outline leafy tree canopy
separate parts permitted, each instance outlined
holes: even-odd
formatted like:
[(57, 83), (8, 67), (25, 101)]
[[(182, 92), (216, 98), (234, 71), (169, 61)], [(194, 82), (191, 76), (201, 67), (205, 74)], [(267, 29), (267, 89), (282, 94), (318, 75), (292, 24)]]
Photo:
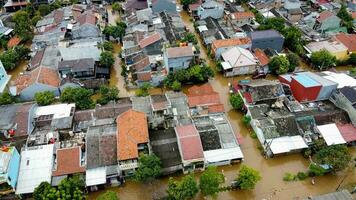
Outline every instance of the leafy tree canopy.
[(261, 178), (260, 173), (256, 170), (245, 165), (242, 165), (241, 170), (240, 168), (239, 174), (236, 180), (239, 187), (239, 188), (247, 190), (255, 189), (254, 188), (257, 182), (261, 180)]
[(167, 192), (168, 194), (168, 199), (173, 200), (183, 200), (192, 199), (195, 197), (199, 190), (197, 183), (192, 175), (187, 175), (180, 181), (176, 181), (172, 178), (169, 179)]
[(101, 66), (109, 68), (113, 65), (115, 61), (114, 57), (112, 53), (108, 51), (105, 51), (101, 53), (100, 56), (99, 62)]
[(49, 105), (53, 103), (55, 99), (55, 96), (53, 92), (49, 91), (46, 91), (42, 92), (37, 92), (35, 95), (35, 99), (38, 105), (43, 106)]
[(299, 56), (293, 53), (289, 53), (287, 54), (287, 58), (288, 60), (290, 65), (289, 66), (288, 72), (292, 72), (296, 69), (295, 68), (299, 66), (299, 62), (300, 62)]
[(326, 164), (331, 166), (333, 171), (340, 171), (346, 168), (351, 160), (351, 156), (346, 146), (344, 145), (331, 145), (333, 146), (328, 146), (322, 149), (315, 154), (315, 158), (317, 163), (322, 164)]
[(237, 93), (235, 94), (231, 94), (230, 98), (229, 99), (230, 103), (234, 109), (238, 110), (242, 110), (242, 109), (244, 105), (244, 103), (242, 97)]
[(4, 105), (11, 104), (15, 102), (15, 98), (12, 96), (11, 95), (11, 94), (7, 92), (3, 92), (0, 96), (0, 105)]
[(118, 97), (119, 91), (116, 86), (112, 87), (104, 85), (102, 85), (99, 90), (100, 97), (97, 102), (98, 103), (103, 105), (106, 104), (111, 101), (115, 101), (118, 100), (119, 96)]
[(311, 55), (311, 63), (312, 63), (314, 67), (318, 68), (320, 70), (324, 70), (333, 67), (336, 63), (336, 57), (332, 55), (329, 51), (325, 50), (319, 50), (321, 51), (313, 52)]
[(283, 74), (288, 72), (290, 64), (287, 58), (286, 57), (281, 55), (282, 56), (277, 56), (273, 57), (269, 63), (269, 68), (273, 73), (278, 74)]
[(93, 92), (91, 90), (83, 88), (77, 88), (67, 87), (69, 88), (65, 88), (60, 97), (61, 102), (74, 103), (75, 103), (77, 108), (80, 110), (89, 109), (93, 107), (94, 105), (94, 103), (91, 97), (93, 94)]
[(224, 175), (222, 173), (218, 172), (216, 167), (214, 166), (209, 166), (202, 174), (200, 177), (200, 180), (199, 187), (201, 191), (204, 196), (211, 196), (215, 197), (221, 190), (220, 185), (224, 183), (225, 181)]
[(119, 200), (117, 193), (113, 191), (109, 191), (105, 192), (106, 193), (100, 195), (97, 199), (98, 200)]
[(161, 162), (159, 158), (155, 155), (153, 154), (149, 155), (145, 154), (141, 154), (139, 157), (138, 163), (138, 167), (136, 171), (135, 172), (134, 178), (136, 181), (145, 182), (153, 179), (157, 177), (161, 174)]
[(14, 29), (15, 33), (19, 35), (22, 39), (26, 41), (32, 38), (32, 28), (31, 23), (28, 23), (30, 18), (30, 16), (27, 12), (23, 10), (18, 10), (13, 16), (13, 18), (12, 18), (15, 24), (15, 28)]
[(139, 96), (148, 96), (149, 94), (149, 89), (153, 88), (152, 87), (150, 83), (145, 83), (136, 91), (136, 95)]

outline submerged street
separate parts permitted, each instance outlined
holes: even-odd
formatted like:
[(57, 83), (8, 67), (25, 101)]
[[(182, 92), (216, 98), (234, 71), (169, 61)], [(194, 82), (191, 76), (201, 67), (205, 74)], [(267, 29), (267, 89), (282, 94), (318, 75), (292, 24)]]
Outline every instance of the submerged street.
[[(230, 166), (219, 167), (218, 169), (223, 172), (226, 178), (225, 184), (229, 185), (232, 180), (237, 177), (237, 173), (241, 164), (245, 164), (256, 169), (260, 172), (262, 179), (253, 191), (242, 191), (220, 192), (217, 199), (229, 200), (238, 199), (303, 199), (310, 195), (314, 196), (316, 195), (335, 191), (339, 186), (343, 187), (356, 182), (356, 176), (353, 171), (332, 175), (332, 174), (316, 178), (315, 185), (312, 185), (310, 178), (303, 181), (285, 182), (283, 179), (284, 174), (288, 172), (295, 174), (299, 172), (305, 172), (309, 164), (309, 160), (304, 158), (300, 153), (265, 159), (258, 148), (259, 142), (255, 139), (251, 138), (250, 133), (241, 120), (242, 114), (232, 109), (229, 103), (229, 90), (228, 85), (233, 79), (224, 77), (220, 74), (216, 73), (215, 78), (209, 81), (213, 87), (220, 95), (220, 99), (224, 104), (226, 113), (235, 132), (239, 135), (239, 139), (245, 160), (241, 163)], [(122, 186), (107, 189), (113, 190), (118, 192), (120, 199), (128, 200), (147, 199), (152, 199), (159, 198), (164, 196), (169, 177), (164, 177), (147, 184), (139, 183), (129, 180)], [(116, 85), (120, 91), (120, 97), (125, 97), (133, 95), (134, 91), (127, 91), (124, 85), (123, 77), (121, 75), (120, 59), (116, 56), (116, 60), (114, 69), (110, 81), (111, 85)], [(191, 32), (194, 32), (193, 22), (186, 12), (181, 12), (181, 16), (185, 24)], [(199, 37), (195, 32), (197, 38), (199, 38), (199, 44), (201, 51), (201, 58), (207, 61), (208, 65), (215, 67), (212, 61), (208, 57)], [(106, 190), (102, 190), (97, 192), (89, 194), (89, 199), (94, 199)], [(234, 81), (249, 78), (249, 76), (239, 76), (234, 78)], [(110, 23), (114, 23), (113, 17), (108, 9)], [(349, 148), (354, 157), (356, 153), (355, 148)], [(157, 93), (161, 92), (160, 89), (155, 89), (150, 92)], [(118, 47), (115, 51), (115, 55), (121, 50)], [(174, 177), (182, 177), (183, 175), (179, 174)], [(201, 195), (196, 199), (204, 199)], [(199, 178), (199, 173), (197, 173), (195, 178)]]

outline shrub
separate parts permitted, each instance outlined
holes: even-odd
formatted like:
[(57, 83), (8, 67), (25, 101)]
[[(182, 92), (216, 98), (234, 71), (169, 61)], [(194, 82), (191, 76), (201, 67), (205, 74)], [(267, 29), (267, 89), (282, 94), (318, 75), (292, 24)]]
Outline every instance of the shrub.
[(298, 172), (297, 176), (299, 180), (305, 180), (308, 176), (306, 173), (302, 172)]
[(242, 119), (242, 121), (247, 127), (251, 121), (251, 117), (246, 115), (244, 115)]
[(283, 180), (289, 182), (297, 180), (297, 177), (294, 175), (290, 173), (285, 173), (284, 178), (283, 176)]

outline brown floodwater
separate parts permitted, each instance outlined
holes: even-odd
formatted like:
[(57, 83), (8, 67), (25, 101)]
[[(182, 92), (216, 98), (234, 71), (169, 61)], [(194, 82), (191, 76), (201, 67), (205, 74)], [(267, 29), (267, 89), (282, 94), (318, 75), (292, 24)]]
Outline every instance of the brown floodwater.
[[(259, 144), (258, 140), (250, 138), (250, 132), (243, 124), (241, 120), (242, 116), (241, 112), (233, 111), (229, 102), (229, 92), (228, 83), (237, 80), (250, 78), (250, 76), (240, 76), (233, 78), (226, 78), (217, 72), (213, 80), (208, 81), (212, 84), (215, 91), (219, 92), (221, 100), (225, 106), (226, 113), (235, 132), (239, 134), (239, 139), (244, 156), (244, 161), (241, 163), (257, 169), (261, 173), (262, 179), (256, 186), (255, 190), (247, 191), (232, 191), (219, 193), (217, 199), (221, 200), (252, 199), (286, 200), (291, 199), (303, 199), (311, 195), (316, 195), (335, 191), (340, 183), (342, 187), (356, 182), (356, 176), (354, 172), (347, 172), (337, 175), (329, 175), (316, 178), (316, 184), (312, 186), (310, 178), (303, 181), (287, 182), (283, 181), (284, 174), (288, 172), (296, 174), (297, 172), (306, 171), (310, 161), (306, 159), (300, 154), (294, 154), (265, 159), (258, 148)], [(142, 200), (155, 199), (164, 196), (168, 181), (168, 177), (162, 177), (149, 184), (138, 183), (133, 181), (127, 181), (123, 186), (110, 188), (89, 194), (89, 199), (94, 199), (107, 190), (115, 190), (119, 195), (120, 199), (129, 200)], [(241, 164), (234, 164), (236, 165), (224, 166), (217, 168), (223, 172), (226, 178), (225, 185), (229, 185), (234, 178), (236, 177)], [(206, 50), (201, 44), (200, 38), (199, 43), (201, 50), (201, 57), (207, 61), (209, 65), (215, 68), (214, 62), (207, 58)], [(194, 30), (189, 16), (183, 11), (181, 15), (185, 23), (193, 33)], [(150, 90), (150, 94), (160, 94), (165, 91), (158, 88)], [(352, 148), (350, 151), (354, 158), (356, 155), (356, 149)], [(175, 178), (180, 179), (184, 175), (174, 175)], [(267, 79), (276, 79), (276, 76), (268, 76)], [(200, 173), (196, 173), (194, 177), (199, 178)], [(202, 196), (198, 195), (196, 199), (204, 199)], [(188, 87), (184, 87), (183, 91), (186, 92)]]

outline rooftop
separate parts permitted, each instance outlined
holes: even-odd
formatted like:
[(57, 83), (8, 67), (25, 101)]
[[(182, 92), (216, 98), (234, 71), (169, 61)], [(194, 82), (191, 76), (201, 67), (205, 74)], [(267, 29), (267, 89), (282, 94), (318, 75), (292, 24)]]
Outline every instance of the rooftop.
[(244, 12), (235, 12), (230, 14), (231, 18), (231, 19), (238, 20), (249, 18), (253, 18), (254, 16), (254, 14), (252, 12), (248, 11)]
[(263, 30), (261, 31), (255, 31), (250, 33), (251, 39), (253, 40), (260, 39), (277, 38), (281, 38), (282, 36), (278, 31), (274, 30)]
[(320, 83), (316, 81), (308, 76), (304, 74), (297, 74), (296, 76), (292, 76), (292, 79), (296, 80), (298, 82), (304, 86), (305, 87), (311, 87), (320, 86)]
[(264, 66), (268, 64), (270, 60), (268, 56), (265, 54), (263, 50), (257, 48), (257, 49), (254, 50), (254, 53), (256, 57), (259, 61), (260, 65)]
[(218, 48), (229, 47), (242, 45), (246, 45), (251, 43), (251, 41), (250, 39), (246, 37), (247, 38), (236, 38), (228, 39), (214, 40), (212, 43), (212, 48), (216, 49)]
[(175, 47), (167, 48), (166, 50), (168, 59), (169, 58), (175, 58), (186, 57), (190, 57), (194, 56), (193, 47), (191, 46), (187, 46), (183, 47)]
[(200, 159), (204, 159), (203, 149), (199, 134), (194, 125), (190, 124), (191, 125), (179, 125), (175, 127), (175, 131), (177, 135), (178, 141), (182, 156), (183, 161), (195, 160)]
[(320, 42), (312, 42), (306, 45), (306, 48), (313, 52), (319, 51), (324, 49), (332, 53), (336, 53), (342, 51), (347, 51), (348, 48), (343, 44), (341, 42), (335, 41), (322, 41)]
[(85, 59), (68, 60), (64, 61), (60, 61), (58, 64), (58, 69), (60, 70), (69, 69), (72, 73), (79, 72), (85, 71), (94, 70), (95, 61), (91, 58), (83, 58)]
[(130, 109), (117, 117), (117, 148), (117, 159), (121, 161), (126, 160), (133, 159), (137, 159), (139, 155), (138, 154), (138, 145), (143, 144), (148, 142), (148, 127), (146, 114), (142, 112), (136, 111)]
[(145, 48), (145, 47), (158, 41), (161, 39), (161, 35), (159, 33), (155, 33), (149, 36), (139, 41), (139, 44), (140, 48)]
[[(348, 48), (348, 51), (351, 52), (355, 52), (356, 50), (356, 34), (350, 34), (340, 33), (336, 35), (335, 38)], [(356, 12), (355, 13), (356, 15)]]
[(257, 65), (258, 61), (252, 53), (248, 50), (244, 49), (240, 47), (234, 47), (222, 53), (222, 57), (225, 62), (230, 63), (228, 64), (232, 67), (231, 68), (241, 67), (244, 66)]
[(52, 176), (57, 176), (68, 175), (78, 173), (85, 172), (85, 168), (82, 164), (81, 157), (81, 151), (80, 147), (75, 147), (71, 148), (57, 149), (57, 154), (56, 158), (57, 158), (56, 164), (56, 168), (53, 172)]

